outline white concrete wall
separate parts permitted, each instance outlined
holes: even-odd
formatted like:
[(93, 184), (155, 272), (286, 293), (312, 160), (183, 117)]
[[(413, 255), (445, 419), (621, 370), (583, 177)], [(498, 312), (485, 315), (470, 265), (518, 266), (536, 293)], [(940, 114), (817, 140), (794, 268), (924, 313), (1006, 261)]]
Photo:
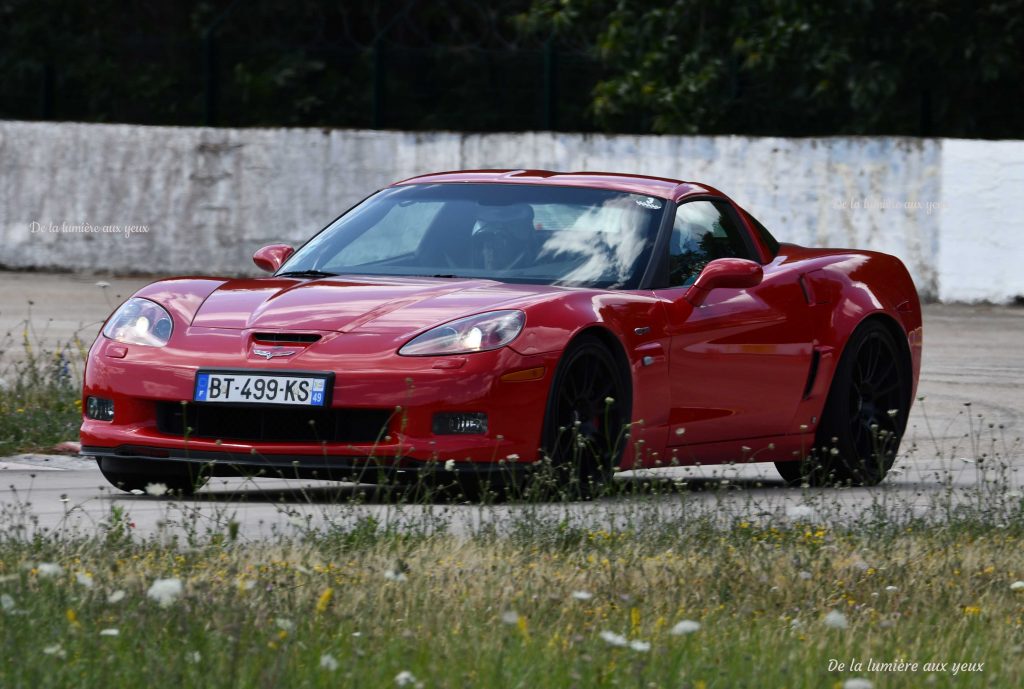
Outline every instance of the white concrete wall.
[(249, 256), (258, 246), (276, 241), (300, 242), (367, 194), (395, 180), (437, 170), (497, 167), (624, 171), (694, 180), (720, 188), (762, 220), (780, 239), (809, 245), (864, 247), (896, 254), (905, 260), (924, 296), (953, 300), (1006, 301), (1024, 293), (1024, 274), (1016, 268), (1022, 253), (1013, 240), (1024, 239), (1024, 220), (1010, 212), (1012, 199), (1024, 198), (1024, 143), (880, 138), (789, 139), (733, 137), (615, 136), (544, 133), (496, 134), (421, 133), (298, 129), (207, 129), (49, 123), (0, 122), (0, 264), (8, 266), (171, 273), (256, 273)]
[(940, 277), (937, 296), (941, 301), (984, 301), (1001, 302), (1014, 299), (1024, 299), (1024, 205), (1024, 141), (944, 140), (942, 150), (942, 189), (948, 208), (941, 214), (940, 239), (935, 263)]

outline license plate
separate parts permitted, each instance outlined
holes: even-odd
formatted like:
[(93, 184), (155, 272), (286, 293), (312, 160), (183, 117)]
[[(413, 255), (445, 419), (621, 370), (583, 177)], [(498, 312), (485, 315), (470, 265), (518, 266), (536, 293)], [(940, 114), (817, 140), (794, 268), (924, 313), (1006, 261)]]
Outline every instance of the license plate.
[(199, 371), (196, 376), (194, 402), (217, 403), (267, 404), (324, 407), (328, 403), (329, 375), (323, 374), (298, 375), (290, 374), (260, 374), (239, 372)]

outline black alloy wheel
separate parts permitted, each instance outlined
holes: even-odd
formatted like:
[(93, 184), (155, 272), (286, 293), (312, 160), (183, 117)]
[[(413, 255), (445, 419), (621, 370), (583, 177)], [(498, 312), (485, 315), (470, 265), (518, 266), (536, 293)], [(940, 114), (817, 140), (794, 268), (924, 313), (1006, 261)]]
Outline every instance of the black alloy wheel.
[[(610, 479), (626, 447), (631, 411), (631, 389), (626, 376), (607, 347), (597, 337), (584, 335), (570, 344), (562, 358), (552, 384), (544, 423), (543, 447), (552, 471), (547, 473), (553, 478), (552, 492), (572, 499), (593, 497)], [(537, 480), (542, 480), (545, 472)]]
[(851, 337), (837, 367), (817, 432), (814, 451), (805, 461), (779, 462), (775, 465), (784, 479), (793, 484), (806, 483), (813, 485), (876, 485), (882, 481), (894, 462), (907, 421), (910, 403), (910, 375), (895, 341), (889, 331), (879, 322), (872, 320), (860, 326)]

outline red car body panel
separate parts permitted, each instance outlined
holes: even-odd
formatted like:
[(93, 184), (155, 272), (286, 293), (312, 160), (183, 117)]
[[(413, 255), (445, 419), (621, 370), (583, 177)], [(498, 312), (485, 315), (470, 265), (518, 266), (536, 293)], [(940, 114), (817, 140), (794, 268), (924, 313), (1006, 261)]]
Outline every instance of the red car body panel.
[[(82, 395), (113, 399), (116, 411), (113, 422), (84, 418), (80, 435), (84, 449), (144, 457), (221, 456), (245, 462), (256, 456), (283, 467), (294, 456), (321, 456), (328, 467), (333, 457), (391, 457), (410, 466), (433, 460), (492, 464), (510, 457), (526, 464), (538, 459), (545, 407), (560, 356), (573, 339), (585, 331), (600, 335), (628, 364), (632, 383), (632, 431), (620, 466), (627, 468), (735, 461), (797, 460), (811, 446), (839, 357), (852, 332), (868, 318), (879, 319), (905, 344), (915, 391), (921, 363), (922, 323), (918, 295), (906, 270), (896, 257), (866, 251), (811, 249), (783, 243), (774, 257), (745, 212), (733, 203), (763, 266), (763, 280), (750, 289), (713, 289), (698, 308), (689, 303), (686, 287), (624, 291), (513, 284), (486, 280), (364, 276), (309, 279), (270, 277), (259, 279), (180, 278), (155, 282), (135, 294), (162, 305), (171, 314), (175, 328), (165, 348), (118, 343), (100, 334), (90, 351)], [(383, 410), (389, 414), (387, 429), (373, 442), (343, 443), (246, 442), (161, 433), (156, 422), (158, 404), (191, 402), (198, 368), (334, 371), (333, 407)], [(542, 171), (468, 171), (421, 176), (397, 184), (490, 182), (595, 187), (646, 194), (673, 202), (705, 197), (733, 202), (710, 186), (667, 179), (599, 173), (553, 173)], [(527, 315), (521, 336), (502, 349), (455, 356), (397, 356), (397, 349), (417, 335), (445, 321), (498, 309), (521, 309)], [(491, 421), (486, 435), (433, 435), (430, 419), (440, 411), (486, 411)], [(320, 336), (314, 344), (288, 344), (299, 352), (285, 360), (256, 357), (261, 334), (281, 331)], [(526, 381), (502, 380), (506, 374), (541, 368), (543, 373)]]

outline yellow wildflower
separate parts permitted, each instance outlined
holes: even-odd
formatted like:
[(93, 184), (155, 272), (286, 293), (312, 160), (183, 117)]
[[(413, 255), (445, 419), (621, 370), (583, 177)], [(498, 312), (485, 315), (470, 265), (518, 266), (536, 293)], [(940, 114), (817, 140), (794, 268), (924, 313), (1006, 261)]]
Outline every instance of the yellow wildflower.
[(333, 588), (328, 587), (320, 595), (316, 604), (316, 610), (317, 614), (321, 614), (325, 612), (330, 605), (334, 594)]

